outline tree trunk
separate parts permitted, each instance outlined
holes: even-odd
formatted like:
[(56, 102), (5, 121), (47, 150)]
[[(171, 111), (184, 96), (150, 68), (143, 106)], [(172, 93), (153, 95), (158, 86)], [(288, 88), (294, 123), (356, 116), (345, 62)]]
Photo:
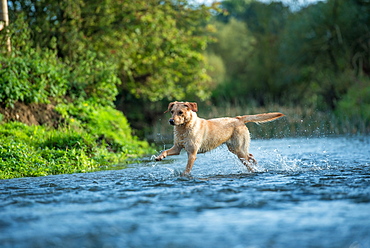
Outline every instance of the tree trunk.
[[(5, 30), (3, 31), (8, 32), (8, 30), (6, 30), (6, 28), (9, 24), (8, 9), (7, 0), (0, 0), (1, 1), (0, 8), (0, 31)], [(7, 51), (10, 52), (11, 52), (11, 43), (10, 38), (8, 34), (6, 34), (6, 41)]]

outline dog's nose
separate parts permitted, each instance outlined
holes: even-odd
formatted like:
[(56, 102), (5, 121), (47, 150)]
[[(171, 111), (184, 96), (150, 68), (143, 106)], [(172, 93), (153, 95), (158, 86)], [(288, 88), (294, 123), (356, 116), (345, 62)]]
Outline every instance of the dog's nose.
[(169, 119), (169, 123), (172, 125), (175, 125), (175, 123), (174, 119), (170, 118), (172, 119)]

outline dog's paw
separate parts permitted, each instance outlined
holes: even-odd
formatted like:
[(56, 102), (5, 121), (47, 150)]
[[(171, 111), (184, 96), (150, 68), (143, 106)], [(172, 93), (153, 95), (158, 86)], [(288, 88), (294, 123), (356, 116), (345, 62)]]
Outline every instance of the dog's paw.
[(166, 156), (162, 154), (156, 157), (155, 158), (156, 161), (160, 161), (164, 159)]
[(191, 176), (190, 172), (185, 171), (181, 173), (181, 177), (186, 178), (190, 178)]
[(249, 154), (248, 159), (247, 161), (252, 164), (255, 165), (259, 164), (257, 162), (257, 161), (252, 154)]

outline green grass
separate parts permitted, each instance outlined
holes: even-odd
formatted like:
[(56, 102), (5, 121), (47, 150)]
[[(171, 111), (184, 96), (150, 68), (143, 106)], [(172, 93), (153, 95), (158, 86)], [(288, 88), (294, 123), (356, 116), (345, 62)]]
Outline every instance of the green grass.
[[(21, 177), (30, 177), (72, 173), (90, 172), (108, 168), (115, 164), (127, 164), (130, 159), (150, 153), (154, 152), (147, 142), (138, 140), (130, 134), (131, 131), (126, 120), (122, 114), (110, 108), (102, 108), (96, 110), (95, 114), (88, 114), (92, 119), (82, 125), (79, 120), (71, 118), (67, 120), (75, 125), (67, 125), (64, 128), (56, 129), (40, 126), (30, 126), (17, 122), (5, 123), (0, 126), (0, 179), (5, 179)], [(105, 116), (106, 118), (100, 119)]]

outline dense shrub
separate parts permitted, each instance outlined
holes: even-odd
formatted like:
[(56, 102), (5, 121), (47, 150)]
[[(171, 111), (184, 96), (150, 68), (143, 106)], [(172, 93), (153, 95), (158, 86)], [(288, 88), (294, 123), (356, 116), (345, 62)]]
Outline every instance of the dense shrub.
[(90, 101), (103, 106), (113, 106), (113, 102), (118, 92), (116, 86), (121, 83), (117, 75), (117, 66), (95, 52), (87, 49), (84, 53), (74, 60), (60, 57), (57, 41), (55, 37), (50, 40), (48, 46), (42, 48), (35, 46), (32, 40), (34, 34), (25, 21), (22, 13), (10, 27), (8, 32), (11, 37), (12, 51), (10, 54), (4, 50), (6, 33), (4, 32), (0, 33), (0, 102), (7, 107), (13, 107), (15, 102), (20, 101), (26, 103), (48, 103), (52, 100), (57, 103), (62, 102), (69, 102)]
[(70, 64), (70, 71), (68, 77), (68, 83), (67, 95), (74, 99), (82, 100), (83, 101), (88, 99), (89, 101), (102, 106), (112, 106), (116, 96), (118, 93), (117, 86), (120, 82), (119, 78), (116, 76), (117, 68), (114, 64), (99, 59), (97, 54), (91, 51), (87, 51), (86, 54), (77, 61)]
[[(69, 128), (58, 130), (50, 129), (40, 126), (28, 126), (18, 122), (1, 124), (0, 127), (0, 179), (19, 177), (40, 176), (55, 174), (86, 172), (98, 170), (104, 168), (109, 165), (121, 163), (127, 163), (128, 157), (136, 157), (150, 151), (148, 144), (144, 142), (135, 142), (131, 139), (130, 149), (125, 149), (124, 152), (112, 152), (106, 144), (98, 139), (96, 139), (97, 135), (91, 132), (87, 132), (83, 129)], [(127, 129), (123, 131), (127, 134)]]
[(69, 85), (68, 84), (69, 73), (64, 64), (57, 59), (53, 51), (49, 50), (46, 50), (42, 53), (37, 53), (34, 49), (30, 49), (28, 53), (26, 53), (21, 56), (8, 56), (0, 53), (0, 101), (7, 106), (13, 107), (15, 102), (20, 101), (27, 103), (48, 103), (50, 98), (58, 98), (64, 96)]
[(83, 102), (85, 103), (59, 105), (57, 109), (67, 121), (70, 126), (76, 129), (83, 130), (91, 134), (102, 145), (107, 147), (110, 151), (117, 152), (122, 152), (128, 154), (134, 154), (135, 152), (142, 153), (149, 148), (148, 143), (140, 141), (135, 137), (131, 135), (131, 129), (127, 120), (121, 112), (112, 108), (100, 106), (90, 102)]
[(350, 121), (352, 128), (351, 132), (360, 132), (364, 130), (366, 132), (370, 132), (370, 80), (366, 78), (362, 78), (360, 82), (354, 85), (348, 89), (348, 93), (338, 102), (338, 106), (335, 112), (337, 116), (344, 120)]
[(97, 104), (107, 106), (113, 106), (113, 102), (118, 92), (116, 85), (120, 82), (115, 73), (117, 69), (112, 64), (99, 61), (96, 54), (90, 52), (78, 62), (69, 65), (59, 60), (56, 56), (55, 51), (47, 49), (40, 51), (31, 48), (24, 53), (8, 55), (0, 53), (0, 101), (8, 107), (13, 107), (15, 102), (20, 101), (27, 103), (49, 103), (51, 98), (58, 101), (68, 98), (73, 101), (83, 101), (88, 99)]
[[(12, 53), (0, 52), (0, 108), (13, 108), (18, 101), (25, 104), (44, 103), (52, 103), (63, 117), (57, 120), (63, 120), (57, 129), (48, 128), (40, 126), (27, 126), (21, 123), (0, 123), (0, 179), (7, 178), (93, 171), (105, 166), (126, 162), (128, 158), (139, 156), (153, 151), (147, 142), (140, 141), (131, 135), (131, 129), (124, 115), (113, 108), (119, 80), (116, 74), (116, 68), (113, 64), (99, 60), (99, 56), (94, 51), (87, 51), (84, 55), (73, 61), (63, 60), (57, 56), (56, 44), (52, 42), (49, 48), (32, 48), (31, 44), (26, 42), (29, 37), (29, 29), (20, 21), (16, 30), (25, 30), (17, 36), (11, 32), (13, 49)], [(6, 121), (0, 114), (0, 122)]]

